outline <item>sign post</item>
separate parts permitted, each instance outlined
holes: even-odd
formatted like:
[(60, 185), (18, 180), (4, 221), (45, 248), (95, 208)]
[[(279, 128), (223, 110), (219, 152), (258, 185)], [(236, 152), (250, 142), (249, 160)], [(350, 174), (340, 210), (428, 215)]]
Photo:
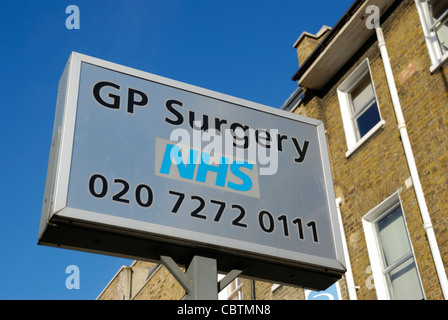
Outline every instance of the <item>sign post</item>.
[(73, 52), (60, 81), (39, 236), (40, 244), (159, 262), (161, 256), (170, 257), (181, 265), (188, 265), (197, 256), (215, 260), (217, 270), (227, 273), (233, 270), (244, 270), (243, 276), (322, 290), (339, 279), (345, 271), (345, 265), (324, 130), (322, 122), (112, 63)]
[(161, 262), (179, 283), (186, 292), (186, 300), (218, 300), (218, 293), (224, 289), (229, 284), (243, 272), (240, 270), (233, 270), (229, 273), (217, 283), (217, 264), (215, 259), (198, 256), (194, 256), (185, 274), (182, 271), (171, 257), (161, 256)]
[(162, 264), (166, 267), (183, 288), (186, 292), (186, 296), (187, 300), (217, 300), (218, 290), (217, 282), (217, 267), (216, 260), (198, 256), (194, 256), (185, 274), (179, 268), (172, 258), (164, 256), (162, 256), (161, 259)]

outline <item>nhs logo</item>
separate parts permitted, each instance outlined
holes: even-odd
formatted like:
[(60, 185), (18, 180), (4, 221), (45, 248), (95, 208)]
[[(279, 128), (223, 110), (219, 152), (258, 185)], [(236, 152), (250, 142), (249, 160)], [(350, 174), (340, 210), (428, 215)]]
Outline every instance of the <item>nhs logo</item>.
[(238, 193), (253, 197), (260, 198), (258, 169), (257, 164), (246, 160), (237, 159), (228, 154), (224, 155), (215, 151), (179, 143), (159, 138), (156, 138), (155, 163), (155, 171), (156, 175), (204, 186), (225, 191)]

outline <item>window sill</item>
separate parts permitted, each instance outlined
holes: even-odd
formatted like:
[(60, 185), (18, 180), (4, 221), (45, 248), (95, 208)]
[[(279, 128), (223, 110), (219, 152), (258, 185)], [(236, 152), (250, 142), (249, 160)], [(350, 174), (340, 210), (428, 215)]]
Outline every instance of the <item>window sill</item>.
[(443, 56), (436, 61), (430, 68), (431, 75), (432, 74), (433, 74), (439, 70), (448, 60), (448, 52), (446, 52)]
[(385, 125), (385, 120), (381, 120), (366, 134), (349, 149), (346, 153), (346, 158), (348, 158), (364, 145), (366, 143), (379, 131), (383, 129)]

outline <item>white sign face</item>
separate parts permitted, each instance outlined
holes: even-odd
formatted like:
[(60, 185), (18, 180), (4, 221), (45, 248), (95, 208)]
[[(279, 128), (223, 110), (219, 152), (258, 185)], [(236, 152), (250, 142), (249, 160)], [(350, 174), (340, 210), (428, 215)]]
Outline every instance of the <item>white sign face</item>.
[[(40, 242), (102, 252), (101, 244), (93, 249), (68, 235), (62, 240), (48, 231), (53, 223), (68, 229), (72, 225), (85, 230), (96, 230), (147, 239), (149, 248), (153, 242), (169, 244), (174, 256), (191, 252), (221, 254), (262, 263), (267, 262), (287, 268), (305, 269), (309, 272), (328, 273), (333, 280), (345, 272), (340, 235), (323, 126), (321, 122), (146, 73), (79, 54), (73, 53), (61, 80), (55, 122), (53, 144), (42, 216)], [(157, 260), (157, 254), (168, 254), (154, 249), (146, 257), (132, 256)], [(265, 278), (260, 274), (248, 271), (248, 275)], [(108, 252), (114, 254), (114, 249), (109, 247)]]

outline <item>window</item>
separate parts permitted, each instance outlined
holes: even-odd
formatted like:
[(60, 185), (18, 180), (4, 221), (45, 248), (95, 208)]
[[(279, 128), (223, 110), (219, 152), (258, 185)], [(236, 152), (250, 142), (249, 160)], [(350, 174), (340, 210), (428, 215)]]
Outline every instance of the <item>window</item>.
[(350, 156), (357, 148), (363, 144), (378, 130), (384, 126), (384, 122), (381, 117), (370, 71), (368, 59), (366, 59), (340, 86), (337, 91), (340, 104), (343, 123), (346, 136), (348, 150), (346, 156)]
[(241, 278), (237, 278), (229, 284), (227, 288), (227, 300), (242, 300), (242, 280)]
[(442, 54), (448, 51), (448, 0), (434, 0), (427, 2), (429, 7), (430, 15), (432, 22), (431, 31), (435, 32)]
[(365, 72), (364, 74), (349, 94), (352, 102), (352, 113), (353, 117), (352, 119), (356, 128), (355, 132), (358, 140), (366, 134), (381, 120), (374, 92), (369, 73)]
[[(243, 296), (242, 288), (243, 284), (243, 282), (242, 278), (237, 278), (228, 284), (222, 291), (218, 293), (218, 299), (221, 300), (242, 300)], [(223, 276), (225, 275), (218, 274), (218, 281), (225, 277)]]
[(417, 267), (404, 216), (399, 197), (397, 193), (385, 201), (362, 218), (367, 241), (369, 255), (372, 265), (372, 270), (375, 282), (377, 293), (379, 299), (384, 299), (417, 300), (424, 299), (424, 295)]
[(431, 60), (432, 61), (431, 72), (435, 71), (442, 63), (448, 59), (448, 0), (416, 0), (416, 4), (419, 14), (428, 49)]

